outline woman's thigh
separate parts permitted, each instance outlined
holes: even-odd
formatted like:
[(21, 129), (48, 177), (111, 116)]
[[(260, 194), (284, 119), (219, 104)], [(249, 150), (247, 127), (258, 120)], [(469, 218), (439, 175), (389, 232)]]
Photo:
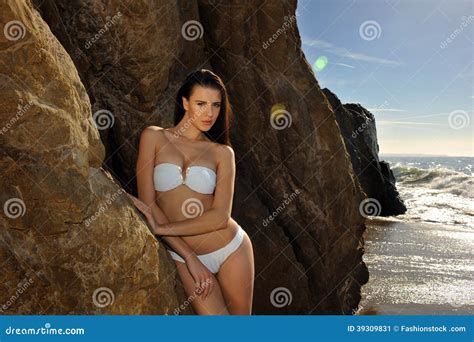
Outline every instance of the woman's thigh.
[(226, 307), (222, 292), (218, 280), (213, 274), (211, 279), (212, 279), (214, 286), (212, 291), (207, 298), (203, 299), (201, 295), (196, 292), (195, 282), (186, 265), (186, 264), (175, 260), (175, 263), (186, 294), (191, 303), (196, 314), (201, 315), (228, 315), (229, 313)]
[(237, 315), (250, 315), (252, 309), (254, 282), (254, 260), (252, 244), (247, 234), (245, 233), (243, 241), (239, 248), (230, 255), (221, 266), (217, 275), (226, 304), (230, 314)]

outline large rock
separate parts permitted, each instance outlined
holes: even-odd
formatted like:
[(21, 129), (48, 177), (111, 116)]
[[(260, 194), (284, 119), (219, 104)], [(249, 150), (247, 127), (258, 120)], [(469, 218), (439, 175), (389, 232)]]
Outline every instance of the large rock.
[[(181, 25), (187, 20), (199, 17), (197, 3), (188, 0), (176, 2), (166, 0), (152, 1), (131, 0), (119, 1), (92, 1), (82, 0), (70, 2), (50, 0), (37, 1), (38, 8), (46, 22), (74, 61), (91, 100), (93, 114), (99, 124), (101, 137), (106, 149), (105, 168), (130, 192), (136, 191), (135, 166), (138, 139), (143, 128), (153, 125), (171, 126), (177, 88), (189, 69), (195, 68), (207, 59), (204, 50), (204, 43), (202, 39), (192, 40), (183, 39)], [(202, 67), (211, 67), (208, 63)]]
[(183, 299), (179, 289), (175, 290), (175, 268), (172, 261), (139, 217), (120, 186), (101, 167), (105, 154), (97, 129), (92, 119), (89, 99), (71, 59), (37, 12), (27, 2), (9, 0), (0, 2), (0, 20), (2, 27), (0, 38), (0, 103), (0, 118), (3, 126), (0, 135), (1, 204), (3, 209), (0, 219), (0, 263), (2, 267), (0, 278), (0, 312), (8, 314), (171, 314)]
[(390, 166), (387, 162), (379, 160), (379, 147), (377, 139), (377, 135), (375, 118), (373, 114), (359, 104), (342, 104), (338, 97), (328, 89), (324, 87), (323, 92), (328, 99), (335, 114), (343, 136), (346, 147), (350, 155), (352, 164), (362, 188), (373, 204), (373, 209), (366, 213), (375, 216), (385, 216), (396, 215), (405, 213), (407, 209), (396, 188), (396, 180)]
[(106, 147), (106, 166), (123, 187), (135, 193), (134, 171), (139, 133), (149, 124), (171, 127), (175, 93), (187, 73), (196, 68), (210, 68), (222, 77), (228, 88), (235, 115), (235, 124), (232, 128), (233, 147), (236, 152), (237, 168), (233, 216), (250, 235), (254, 245), (256, 268), (254, 312), (258, 314), (350, 314), (360, 301), (360, 287), (367, 281), (368, 273), (362, 260), (364, 219), (359, 212), (359, 205), (365, 197), (360, 188), (335, 117), (301, 51), (301, 42), (295, 18), (296, 1), (263, 1), (243, 2), (235, 0), (218, 4), (214, 1), (162, 1), (150, 2), (129, 0), (100, 2), (78, 1), (68, 5), (56, 0), (38, 2), (40, 12), (74, 61), (91, 99), (93, 111), (106, 110), (112, 113), (115, 124), (106, 126), (100, 133)]

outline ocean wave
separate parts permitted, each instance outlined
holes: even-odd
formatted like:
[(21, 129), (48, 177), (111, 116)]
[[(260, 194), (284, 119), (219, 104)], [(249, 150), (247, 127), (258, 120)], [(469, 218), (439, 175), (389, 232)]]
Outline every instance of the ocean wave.
[(474, 177), (462, 172), (460, 172), (442, 167), (438, 167), (430, 169), (426, 169), (410, 166), (397, 162), (391, 168), (397, 181), (397, 186), (408, 187), (419, 187), (439, 190), (467, 198), (474, 198)]

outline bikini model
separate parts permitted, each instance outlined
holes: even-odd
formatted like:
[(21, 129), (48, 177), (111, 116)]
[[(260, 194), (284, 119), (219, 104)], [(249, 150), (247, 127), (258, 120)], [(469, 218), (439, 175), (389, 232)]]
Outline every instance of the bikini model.
[[(215, 171), (209, 168), (202, 166), (195, 165), (186, 167), (186, 177), (183, 178), (181, 166), (171, 163), (159, 163), (154, 168), (154, 186), (157, 191), (165, 192), (173, 189), (183, 184), (196, 192), (204, 194), (213, 194), (216, 186), (216, 180), (217, 176)], [(197, 255), (201, 262), (214, 274), (218, 272), (221, 266), (230, 254), (231, 254), (239, 247), (243, 240), (244, 234), (243, 228), (239, 225), (238, 230), (233, 239), (225, 246), (210, 253)], [(185, 260), (175, 252), (167, 249), (174, 260), (185, 263)]]

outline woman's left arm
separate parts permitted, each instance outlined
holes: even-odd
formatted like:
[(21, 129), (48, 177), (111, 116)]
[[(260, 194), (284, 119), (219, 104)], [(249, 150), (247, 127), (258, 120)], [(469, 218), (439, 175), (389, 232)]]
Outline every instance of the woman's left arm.
[[(233, 149), (228, 145), (219, 146), (218, 156), (217, 177), (216, 188), (212, 207), (205, 211), (199, 216), (187, 219), (181, 221), (157, 225), (155, 231), (157, 235), (185, 236), (190, 235), (198, 235), (226, 228), (231, 215), (234, 191), (235, 171), (235, 157)], [(188, 202), (192, 205), (192, 199)]]

